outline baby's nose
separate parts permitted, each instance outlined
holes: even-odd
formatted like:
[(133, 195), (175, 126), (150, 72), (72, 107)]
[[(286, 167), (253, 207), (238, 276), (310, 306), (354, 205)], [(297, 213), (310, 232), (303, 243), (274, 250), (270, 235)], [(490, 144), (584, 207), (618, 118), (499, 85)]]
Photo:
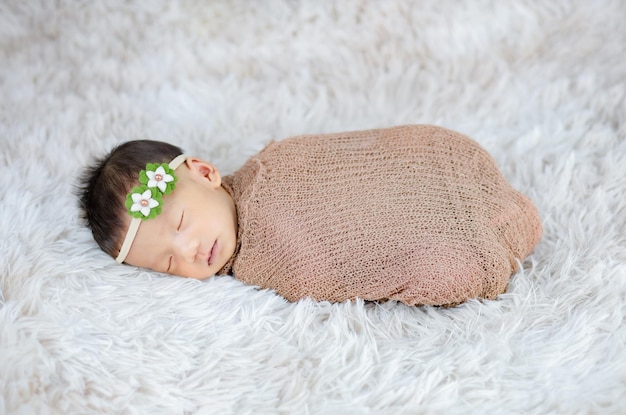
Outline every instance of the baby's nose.
[(185, 261), (190, 262), (194, 262), (197, 254), (198, 243), (194, 241), (188, 241), (182, 240), (177, 244), (179, 256)]

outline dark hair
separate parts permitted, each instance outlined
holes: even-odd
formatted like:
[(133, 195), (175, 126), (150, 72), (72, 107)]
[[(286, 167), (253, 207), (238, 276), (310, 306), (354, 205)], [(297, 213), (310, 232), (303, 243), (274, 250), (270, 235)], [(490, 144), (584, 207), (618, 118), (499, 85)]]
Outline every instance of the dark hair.
[(124, 143), (116, 147), (106, 156), (96, 160), (94, 165), (85, 169), (80, 178), (77, 191), (82, 211), (82, 218), (90, 229), (95, 240), (102, 250), (113, 257), (118, 255), (125, 232), (125, 222), (122, 215), (126, 212), (125, 201), (127, 195), (133, 187), (139, 185), (138, 177), (141, 170), (145, 169), (147, 163), (168, 163), (183, 152), (180, 148), (167, 143), (149, 140), (137, 140)]

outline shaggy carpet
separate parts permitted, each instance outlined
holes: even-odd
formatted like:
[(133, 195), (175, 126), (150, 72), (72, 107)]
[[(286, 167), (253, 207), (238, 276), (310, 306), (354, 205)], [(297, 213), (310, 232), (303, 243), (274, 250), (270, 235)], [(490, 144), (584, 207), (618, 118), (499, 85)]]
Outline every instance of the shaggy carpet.
[[(241, 1), (7, 1), (0, 2), (0, 234), (0, 414), (37, 414), (468, 414), (623, 414), (626, 409), (626, 7), (624, 0), (479, 1)], [(151, 138), (180, 144), (187, 152), (215, 162), (227, 174), (270, 141), (304, 133), (334, 132), (413, 123), (435, 123), (470, 135), (491, 152), (509, 181), (535, 201), (543, 220), (544, 238), (512, 279), (507, 292), (494, 301), (471, 301), (455, 308), (408, 307), (401, 304), (288, 302), (269, 291), (258, 290), (225, 276), (198, 282), (119, 265), (99, 250), (80, 220), (74, 189), (79, 172), (94, 158), (127, 139)]]

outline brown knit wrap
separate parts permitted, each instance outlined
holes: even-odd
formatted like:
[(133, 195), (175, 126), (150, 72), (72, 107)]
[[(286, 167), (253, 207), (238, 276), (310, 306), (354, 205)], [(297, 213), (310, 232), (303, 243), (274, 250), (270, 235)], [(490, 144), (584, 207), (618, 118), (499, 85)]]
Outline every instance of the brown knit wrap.
[(505, 291), (510, 277), (517, 269), (516, 259), (525, 259), (539, 241), (542, 231), (537, 211), (529, 199), (512, 188), (499, 171), (492, 157), (475, 142), (461, 134), (435, 126), (402, 126), (393, 128), (323, 135), (300, 136), (272, 143), (232, 175), (224, 177), (224, 185), (233, 196), (237, 206), (239, 229), (238, 251), (224, 271), (232, 270), (235, 277), (249, 284), (272, 289), (291, 301), (306, 297), (318, 300), (341, 301), (358, 297), (367, 300), (395, 299), (408, 304), (443, 305), (459, 303), (471, 298), (493, 298)]

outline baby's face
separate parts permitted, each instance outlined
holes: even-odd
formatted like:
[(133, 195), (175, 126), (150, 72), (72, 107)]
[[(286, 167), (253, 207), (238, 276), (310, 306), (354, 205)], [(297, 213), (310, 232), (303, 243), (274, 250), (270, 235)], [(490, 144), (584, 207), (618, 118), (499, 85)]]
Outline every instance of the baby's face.
[(221, 177), (217, 169), (209, 163), (189, 157), (175, 172), (178, 178), (175, 189), (163, 198), (162, 212), (155, 218), (142, 221), (125, 261), (129, 264), (189, 278), (204, 279), (213, 275), (223, 267), (232, 256), (236, 248), (237, 226), (237, 216), (234, 202), (231, 197), (221, 186)]

